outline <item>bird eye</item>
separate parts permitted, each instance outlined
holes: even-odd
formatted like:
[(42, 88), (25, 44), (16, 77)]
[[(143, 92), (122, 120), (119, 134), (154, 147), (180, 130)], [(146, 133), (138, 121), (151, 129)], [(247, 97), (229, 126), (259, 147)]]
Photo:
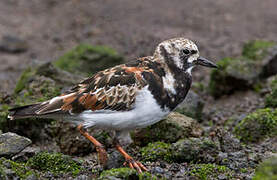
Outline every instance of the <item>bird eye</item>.
[(183, 54), (187, 54), (186, 55), (190, 54), (190, 51), (188, 49), (184, 49), (182, 50)]

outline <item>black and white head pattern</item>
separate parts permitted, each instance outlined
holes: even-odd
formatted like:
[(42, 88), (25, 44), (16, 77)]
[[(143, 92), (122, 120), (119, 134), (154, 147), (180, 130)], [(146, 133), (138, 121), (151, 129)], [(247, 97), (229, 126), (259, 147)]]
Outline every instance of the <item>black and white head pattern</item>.
[(188, 39), (182, 38), (173, 38), (175, 39), (166, 40), (159, 44), (155, 51), (154, 57), (161, 59), (164, 59), (169, 66), (175, 66), (177, 69), (188, 72), (190, 74), (193, 67), (194, 67), (197, 60), (199, 56), (199, 52), (197, 47), (195, 43)]

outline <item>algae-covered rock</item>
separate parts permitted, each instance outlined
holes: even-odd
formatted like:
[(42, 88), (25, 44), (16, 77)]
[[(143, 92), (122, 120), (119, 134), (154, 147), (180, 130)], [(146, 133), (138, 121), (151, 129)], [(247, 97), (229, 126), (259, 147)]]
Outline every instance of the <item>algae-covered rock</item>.
[(101, 180), (107, 180), (124, 179), (129, 179), (148, 180), (155, 180), (159, 179), (154, 175), (151, 175), (151, 174), (147, 172), (142, 172), (144, 173), (139, 174), (136, 170), (128, 168), (116, 168), (118, 169), (114, 169), (103, 171), (98, 179)]
[(140, 151), (142, 157), (144, 161), (152, 161), (163, 160), (169, 162), (173, 161), (171, 159), (172, 154), (171, 149), (171, 145), (163, 142), (156, 142), (154, 143), (150, 143), (145, 147), (143, 147)]
[(256, 170), (255, 174), (253, 178), (253, 180), (262, 180), (260, 179), (267, 180), (273, 180), (277, 179), (277, 158), (276, 156), (268, 159), (261, 163), (257, 169)]
[(199, 120), (200, 120), (202, 116), (202, 112), (204, 107), (204, 102), (202, 98), (197, 94), (191, 90), (190, 90), (187, 95), (186, 98), (183, 103), (179, 105), (177, 109), (175, 111), (185, 115), (192, 118)]
[(86, 44), (81, 44), (73, 49), (62, 56), (57, 60), (54, 63), (55, 66), (67, 71), (74, 73), (81, 73), (84, 75), (91, 75), (101, 70), (123, 63), (123, 57), (119, 55), (116, 51), (108, 47), (104, 46), (94, 46)]
[(277, 134), (277, 109), (266, 108), (264, 109), (260, 109), (250, 114), (241, 121), (235, 128), (234, 132), (237, 136), (240, 139), (245, 142), (256, 142), (265, 138), (268, 137), (276, 136)]
[(270, 93), (266, 95), (265, 100), (265, 106), (267, 107), (271, 107), (276, 108), (277, 106), (277, 76), (274, 76), (271, 81), (270, 84)]
[(202, 133), (202, 129), (198, 123), (193, 119), (179, 113), (175, 112), (174, 112), (170, 114), (169, 114), (167, 118), (151, 126), (138, 130), (133, 133), (132, 132), (132, 137), (135, 143), (142, 146), (146, 145), (150, 142), (162, 141), (165, 142), (172, 143), (177, 141), (178, 139), (193, 136), (200, 136)]
[(215, 97), (219, 97), (225, 94), (230, 94), (237, 90), (242, 90), (252, 88), (260, 79), (277, 73), (277, 62), (276, 64), (277, 48), (276, 43), (263, 41), (252, 41), (244, 45), (241, 57), (233, 58), (225, 58), (217, 62), (219, 69), (214, 69), (211, 74), (209, 85), (209, 90), (211, 94)]
[(26, 166), (25, 163), (19, 163), (3, 158), (1, 158), (0, 161), (0, 179), (6, 180), (11, 179), (37, 179), (38, 177), (37, 173)]
[(230, 170), (228, 167), (220, 165), (212, 164), (196, 164), (191, 167), (190, 168), (189, 172), (186, 173), (192, 177), (190, 178), (194, 177), (198, 179), (204, 180), (213, 179), (232, 179), (234, 175), (234, 171)]
[(255, 83), (257, 82), (258, 78), (262, 71), (262, 67), (261, 69), (259, 63), (243, 57), (238, 57), (240, 58), (225, 58), (217, 62), (217, 64), (220, 68), (221, 69), (212, 70), (211, 74), (211, 78), (209, 84), (209, 90), (211, 94), (215, 97), (219, 97), (224, 94), (230, 94), (234, 92), (236, 90), (243, 90), (249, 88)]
[(8, 132), (10, 133), (5, 133), (0, 135), (0, 157), (11, 157), (16, 154), (23, 150), (26, 147), (32, 143), (33, 142), (29, 139), (18, 135), (14, 133), (12, 133)]
[(257, 60), (263, 59), (264, 57), (268, 55), (269, 48), (273, 47), (276, 44), (273, 42), (266, 41), (260, 40), (254, 40), (247, 42), (244, 46), (242, 51), (242, 55), (250, 59)]
[(210, 163), (215, 162), (219, 150), (215, 143), (207, 138), (189, 138), (187, 139), (183, 139), (178, 141), (172, 145), (172, 160), (179, 163), (182, 162), (192, 162), (197, 163), (195, 162)]
[(80, 165), (81, 164), (76, 161), (74, 161), (71, 157), (67, 156), (64, 155), (60, 153), (56, 153), (40, 152), (28, 160), (27, 165), (28, 166), (32, 168), (43, 172), (47, 172), (48, 171), (54, 174), (71, 173), (73, 174), (71, 175), (77, 175), (82, 169)]

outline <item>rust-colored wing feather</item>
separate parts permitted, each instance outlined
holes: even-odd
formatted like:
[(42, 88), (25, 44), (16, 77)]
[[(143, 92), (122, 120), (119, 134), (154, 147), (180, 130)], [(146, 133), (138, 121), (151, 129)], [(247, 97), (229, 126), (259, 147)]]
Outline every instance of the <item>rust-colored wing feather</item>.
[(93, 110), (91, 111), (102, 110), (127, 111), (132, 109), (135, 101), (137, 92), (146, 85), (142, 77), (142, 72), (149, 70), (144, 67), (129, 67), (125, 65), (121, 65), (100, 72), (95, 75), (94, 76), (83, 81), (73, 88), (64, 94), (51, 100), (46, 104), (37, 110), (37, 114), (45, 114), (51, 112), (58, 112), (80, 113), (86, 110)]

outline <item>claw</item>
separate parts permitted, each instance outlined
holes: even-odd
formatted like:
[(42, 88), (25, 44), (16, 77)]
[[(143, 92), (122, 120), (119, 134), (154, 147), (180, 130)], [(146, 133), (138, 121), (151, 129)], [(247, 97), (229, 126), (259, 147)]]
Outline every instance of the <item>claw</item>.
[(143, 164), (138, 161), (134, 161), (133, 159), (126, 159), (126, 162), (124, 164), (125, 167), (128, 162), (130, 168), (133, 169), (137, 169), (135, 170), (139, 173), (142, 173), (142, 171), (148, 171), (148, 170)]

